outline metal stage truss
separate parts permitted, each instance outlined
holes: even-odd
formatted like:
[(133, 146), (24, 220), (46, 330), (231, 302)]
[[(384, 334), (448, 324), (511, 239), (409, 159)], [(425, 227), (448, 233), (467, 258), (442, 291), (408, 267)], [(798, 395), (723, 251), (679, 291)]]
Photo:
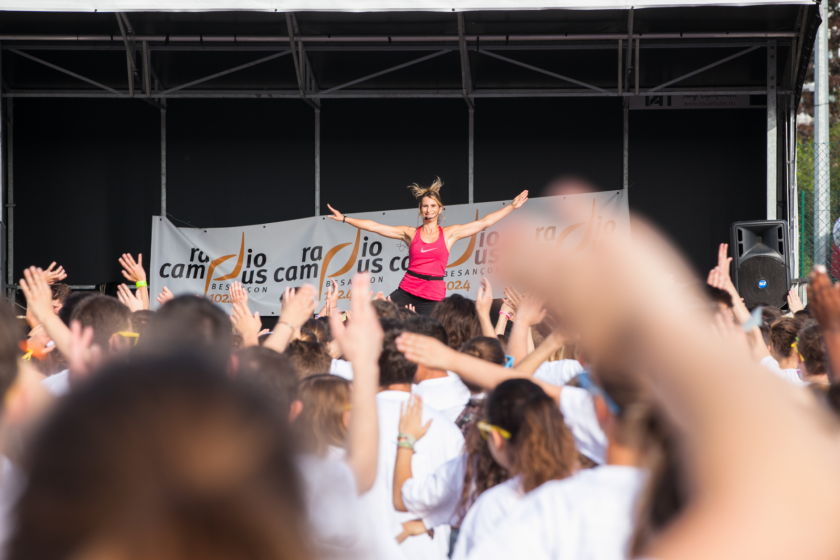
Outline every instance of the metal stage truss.
[[(324, 99), (463, 99), (469, 114), (469, 202), (473, 202), (475, 102), (484, 98), (575, 97), (623, 98), (624, 108), (624, 187), (628, 187), (630, 98), (675, 95), (766, 95), (767, 129), (767, 219), (786, 218), (793, 224), (795, 172), (795, 113), (820, 17), (814, 5), (789, 6), (782, 26), (742, 31), (729, 29), (733, 23), (706, 15), (699, 28), (683, 25), (694, 9), (757, 10), (762, 8), (687, 8), (610, 11), (624, 19), (621, 24), (612, 23), (610, 33), (568, 33), (581, 11), (551, 12), (572, 14), (557, 33), (544, 33), (546, 26), (532, 26), (534, 33), (522, 24), (511, 25), (511, 34), (497, 32), (505, 26), (496, 19), (492, 26), (480, 21), (482, 12), (462, 12), (434, 15), (450, 33), (414, 34), (397, 25), (411, 20), (411, 13), (401, 13), (392, 33), (380, 19), (359, 27), (359, 34), (349, 33), (367, 14), (343, 14), (335, 22), (335, 35), (329, 29), (331, 20), (308, 12), (248, 16), (264, 18), (251, 31), (247, 22), (229, 26), (236, 33), (140, 32), (147, 28), (162, 27), (159, 15), (149, 12), (88, 14), (84, 17), (108, 18), (112, 33), (11, 32), (13, 23), (0, 26), (0, 114), (6, 114), (0, 133), (0, 157), (4, 158), (7, 240), (7, 283), (13, 286), (14, 244), (13, 104), (15, 98), (73, 98), (122, 99), (154, 105), (161, 113), (161, 215), (166, 215), (166, 112), (169, 99), (299, 99), (314, 111), (315, 141), (315, 214), (320, 213), (320, 110)], [(199, 55), (206, 57), (237, 57), (238, 64), (198, 77), (178, 71), (178, 57)], [(292, 60), (280, 77), (275, 66), (265, 72), (266, 82), (254, 84), (253, 73), (241, 84), (214, 85), (214, 81), (256, 67), (264, 68), (277, 59)], [(754, 60), (762, 54), (761, 80), (755, 80), (754, 64), (748, 77), (702, 79), (738, 60)], [(28, 87), (8, 78), (11, 64), (17, 77), (36, 67), (48, 67), (57, 81), (53, 87)], [(122, 84), (89, 77), (93, 56), (101, 64), (103, 53), (111, 53), (108, 63), (123, 72)], [(441, 78), (422, 74), (435, 58), (460, 71), (457, 78), (440, 87)], [(325, 74), (327, 57), (340, 57), (349, 62), (352, 70)], [(662, 60), (663, 53), (683, 62), (647, 72), (647, 59)], [(586, 74), (557, 71), (555, 62), (577, 59)], [(475, 65), (494, 63), (494, 80), (476, 79)], [(656, 26), (642, 21), (649, 13), (671, 16), (658, 18)], [(362, 66), (374, 72), (356, 71), (352, 62), (369, 58)], [(405, 84), (394, 88), (408, 68), (413, 72)], [(215, 30), (224, 23), (224, 14), (214, 14)], [(21, 27), (37, 29), (37, 14)], [(47, 29), (62, 29), (53, 16)], [(376, 80), (393, 73), (396, 77), (386, 83)], [(168, 70), (165, 76), (160, 65), (164, 59)], [(112, 55), (126, 53), (121, 62)], [(584, 21), (581, 29), (593, 28)], [(704, 57), (689, 56), (702, 51)]]

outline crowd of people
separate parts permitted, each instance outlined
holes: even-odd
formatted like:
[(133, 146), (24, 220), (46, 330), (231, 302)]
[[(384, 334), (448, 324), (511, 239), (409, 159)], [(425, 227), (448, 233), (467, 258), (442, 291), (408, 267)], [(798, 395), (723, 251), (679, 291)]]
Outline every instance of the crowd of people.
[(285, 290), (279, 319), (270, 332), (248, 305), (248, 294), (237, 281), (230, 285), (230, 313), (205, 298), (163, 291), (153, 312), (141, 255), (119, 258), (126, 281), (114, 296), (69, 290), (62, 267), (27, 268), (20, 283), (27, 307), (27, 334), (7, 307), (0, 305), (0, 452), (0, 556), (10, 559), (376, 559), (387, 560), (701, 558), (837, 558), (840, 538), (832, 527), (840, 512), (840, 292), (823, 267), (813, 269), (805, 307), (793, 289), (783, 310), (763, 303), (748, 309), (732, 283), (727, 245), (721, 245), (717, 263), (704, 282), (696, 278), (667, 243), (645, 223), (634, 223), (634, 241), (618, 240), (595, 251), (561, 254), (551, 247), (516, 245), (504, 253), (509, 271), (500, 310), (487, 277), (474, 300), (454, 294), (420, 310), (369, 291), (367, 278), (355, 277), (350, 309), (339, 310), (335, 287), (318, 303), (312, 285)]

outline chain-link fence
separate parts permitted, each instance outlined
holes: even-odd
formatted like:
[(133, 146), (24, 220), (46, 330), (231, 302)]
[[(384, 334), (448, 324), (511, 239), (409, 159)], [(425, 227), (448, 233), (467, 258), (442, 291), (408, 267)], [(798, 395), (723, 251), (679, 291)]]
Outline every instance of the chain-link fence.
[(797, 201), (796, 230), (798, 234), (792, 241), (798, 264), (799, 277), (806, 276), (814, 264), (825, 264), (835, 279), (840, 278), (840, 251), (835, 250), (833, 238), (840, 240), (840, 169), (840, 143), (818, 143), (799, 141), (797, 148)]

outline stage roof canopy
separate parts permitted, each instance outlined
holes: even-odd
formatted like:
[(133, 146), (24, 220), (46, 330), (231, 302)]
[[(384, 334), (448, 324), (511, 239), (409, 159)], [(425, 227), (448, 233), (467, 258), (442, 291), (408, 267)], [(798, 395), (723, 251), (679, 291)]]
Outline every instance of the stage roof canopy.
[(0, 10), (84, 12), (147, 11), (332, 11), (356, 12), (377, 11), (468, 11), (489, 10), (584, 9), (588, 10), (704, 6), (739, 6), (813, 4), (814, 0), (0, 0)]
[[(70, 97), (141, 98), (156, 105), (169, 98), (297, 98), (317, 107), (324, 98), (464, 98), (469, 106), (480, 97), (616, 97), (692, 93), (762, 95), (768, 92), (768, 68), (775, 67), (776, 94), (799, 96), (819, 20), (818, 8), (810, 1), (698, 1), (650, 0), (633, 3), (634, 9), (614, 9), (626, 3), (614, 0), (482, 0), (447, 2), (443, 0), (280, 1), (276, 0), (0, 0), (0, 8), (75, 10), (79, 12), (7, 11), (0, 20), (3, 97)], [(522, 10), (526, 7), (591, 8)], [(178, 9), (241, 11), (171, 11)]]

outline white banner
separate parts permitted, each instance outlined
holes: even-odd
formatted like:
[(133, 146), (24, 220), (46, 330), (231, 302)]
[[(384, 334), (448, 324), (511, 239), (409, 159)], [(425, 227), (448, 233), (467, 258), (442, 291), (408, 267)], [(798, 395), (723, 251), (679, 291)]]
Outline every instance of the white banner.
[[(371, 291), (389, 294), (397, 288), (408, 266), (408, 250), (404, 242), (386, 238), (322, 216), (283, 222), (228, 228), (177, 228), (168, 219), (156, 216), (153, 220), (150, 283), (153, 310), (158, 306), (154, 298), (166, 285), (175, 295), (188, 294), (205, 296), (230, 311), (228, 288), (231, 282), (239, 280), (249, 293), (249, 307), (263, 316), (280, 316), (280, 297), (285, 288), (310, 283), (316, 287), (321, 301), (325, 299), (328, 286), (335, 282), (339, 291), (339, 310), (348, 308), (353, 274), (368, 271), (371, 275)], [(603, 192), (530, 199), (514, 216), (534, 228), (534, 242), (557, 244), (559, 250), (585, 250), (595, 245), (600, 237), (629, 231), (629, 211), (626, 191)], [(471, 237), (456, 242), (450, 252), (446, 275), (447, 296), (456, 293), (474, 298), (483, 276), (493, 277), (499, 270), (497, 246), (509, 217)], [(443, 226), (475, 221), (510, 203), (506, 201), (445, 206)], [(418, 209), (352, 214), (352, 218), (369, 219), (388, 225), (419, 225)], [(501, 297), (503, 286), (494, 285), (494, 297)]]

